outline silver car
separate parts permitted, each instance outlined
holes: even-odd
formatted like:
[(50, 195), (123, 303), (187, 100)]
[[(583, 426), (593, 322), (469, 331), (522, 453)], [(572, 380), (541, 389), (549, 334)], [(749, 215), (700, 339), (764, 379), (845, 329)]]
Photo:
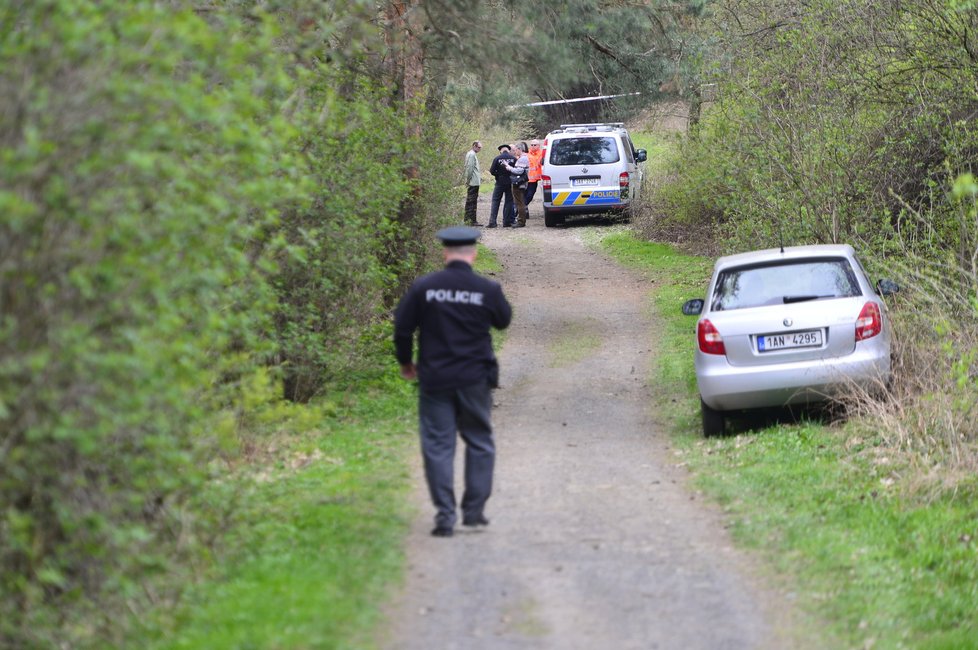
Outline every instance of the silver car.
[(706, 436), (723, 434), (727, 412), (755, 408), (774, 407), (823, 401), (856, 384), (870, 390), (885, 384), (890, 374), (890, 326), (881, 295), (888, 295), (900, 289), (895, 283), (882, 279), (874, 290), (850, 245), (816, 245), (764, 250), (724, 257), (716, 260), (706, 299), (693, 299), (682, 305), (685, 315), (700, 315), (696, 330), (695, 370), (701, 401), (703, 431)]

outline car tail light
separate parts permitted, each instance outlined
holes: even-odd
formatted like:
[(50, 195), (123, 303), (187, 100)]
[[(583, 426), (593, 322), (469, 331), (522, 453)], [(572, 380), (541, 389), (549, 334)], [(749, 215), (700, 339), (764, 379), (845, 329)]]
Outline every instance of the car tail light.
[(882, 329), (882, 318), (880, 308), (878, 304), (874, 302), (867, 302), (863, 307), (857, 319), (855, 327), (855, 337), (856, 341), (868, 339), (880, 334)]
[(721, 335), (712, 323), (708, 320), (704, 319), (698, 323), (697, 336), (699, 348), (703, 353), (708, 354), (725, 355), (725, 346)]
[(544, 175), (541, 178), (541, 183), (542, 189), (547, 190), (551, 189), (551, 177)]
[(630, 181), (628, 172), (622, 172), (619, 176), (619, 185), (621, 189), (627, 189), (629, 186), (629, 181)]

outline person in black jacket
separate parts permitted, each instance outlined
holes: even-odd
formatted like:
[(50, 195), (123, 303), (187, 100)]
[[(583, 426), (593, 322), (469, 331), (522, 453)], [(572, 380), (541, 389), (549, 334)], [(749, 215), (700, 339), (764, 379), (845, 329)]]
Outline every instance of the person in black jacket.
[[(437, 235), (444, 245), (445, 269), (417, 279), (402, 298), (395, 312), (394, 327), (395, 353), (405, 379), (419, 381), (419, 423), (421, 447), (427, 483), (436, 512), (432, 536), (451, 537), (457, 519), (453, 469), (457, 434), (465, 441), (465, 487), (461, 507), (464, 526), (483, 526), (489, 523), (483, 509), (491, 493), (495, 455), (491, 423), (492, 389), (498, 386), (498, 366), (492, 347), (491, 328), (504, 329), (510, 324), (512, 311), (500, 285), (473, 272), (479, 230), (463, 226), (440, 230)], [(415, 330), (420, 330), (417, 365), (413, 360), (413, 339)]]
[(504, 163), (512, 165), (516, 163), (516, 158), (510, 151), (510, 145), (504, 143), (497, 148), (500, 153), (492, 161), (489, 172), (496, 179), (492, 195), (488, 228), (497, 228), (497, 217), (500, 205), (500, 199), (504, 199), (503, 212), (503, 227), (511, 227), (516, 220), (510, 214), (513, 209), (513, 201), (512, 184), (509, 171), (504, 167)]

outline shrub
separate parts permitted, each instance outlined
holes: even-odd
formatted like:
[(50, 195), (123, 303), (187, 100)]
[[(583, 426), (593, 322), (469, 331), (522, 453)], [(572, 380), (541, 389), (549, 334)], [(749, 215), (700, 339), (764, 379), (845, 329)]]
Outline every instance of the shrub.
[(110, 4), (79, 0), (15, 0), (0, 11), (0, 211), (0, 543), (0, 647), (81, 646), (113, 626), (121, 599), (136, 605), (147, 598), (146, 578), (161, 573), (193, 534), (191, 514), (183, 511), (186, 498), (204, 476), (202, 456), (209, 445), (212, 414), (229, 399), (230, 377), (248, 374), (271, 320), (270, 292), (260, 276), (262, 249), (250, 244), (282, 205), (297, 198), (290, 159), (276, 143), (290, 139), (290, 128), (275, 110), (289, 87), (267, 30), (253, 29), (247, 39), (231, 18), (206, 24), (192, 11), (139, 1), (119, 12)]
[[(934, 254), (929, 246), (923, 247), (930, 255), (921, 255), (918, 240), (904, 245), (902, 256), (893, 256), (877, 265), (898, 278), (904, 288), (891, 305), (891, 318), (894, 325), (894, 378), (889, 395), (882, 399), (867, 395), (857, 395), (851, 406), (854, 412), (864, 415), (887, 447), (903, 455), (920, 472), (921, 480), (914, 483), (940, 489), (953, 489), (959, 482), (972, 480), (978, 468), (978, 288), (978, 185), (970, 174), (959, 176), (948, 195), (949, 201), (933, 209), (958, 213), (960, 220), (961, 248), (947, 248), (942, 254)], [(926, 223), (940, 222), (929, 214), (910, 210), (911, 216)]]
[[(403, 122), (393, 109), (384, 107), (377, 92), (364, 81), (348, 81), (345, 97), (332, 94), (335, 75), (325, 71), (311, 90), (308, 101), (315, 112), (300, 107), (301, 137), (297, 144), (307, 161), (309, 182), (316, 187), (311, 205), (284, 213), (279, 234), (288, 245), (279, 252), (274, 284), (280, 301), (275, 317), (279, 359), (284, 365), (286, 398), (305, 402), (331, 380), (349, 371), (360, 355), (362, 331), (385, 317), (385, 297), (400, 273), (411, 267), (412, 259), (389, 262), (388, 252), (402, 235), (395, 217), (411, 186), (404, 180), (404, 166), (409, 144), (403, 138)], [(331, 110), (319, 112), (325, 101)]]

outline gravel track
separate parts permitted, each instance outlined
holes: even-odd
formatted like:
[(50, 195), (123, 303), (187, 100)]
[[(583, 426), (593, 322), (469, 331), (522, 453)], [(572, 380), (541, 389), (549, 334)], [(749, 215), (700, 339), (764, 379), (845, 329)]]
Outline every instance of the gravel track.
[[(458, 529), (451, 540), (430, 537), (433, 511), (424, 488), (419, 455), (415, 471), (418, 514), (408, 539), (406, 581), (388, 606), (380, 645), (393, 650), (561, 649), (767, 649), (791, 647), (790, 605), (760, 579), (751, 559), (732, 548), (721, 514), (690, 490), (665, 433), (656, 422), (654, 398), (647, 384), (655, 351), (656, 322), (650, 306), (648, 283), (581, 243), (584, 224), (546, 230), (537, 201), (526, 228), (486, 230), (483, 239), (505, 266), (499, 279), (514, 308), (514, 319), (500, 354), (501, 388), (495, 392), (494, 424), (497, 446), (496, 484), (486, 512), (492, 524), (483, 530)], [(488, 208), (483, 200), (478, 219), (487, 223)], [(457, 464), (456, 486), (461, 498), (461, 463)]]

